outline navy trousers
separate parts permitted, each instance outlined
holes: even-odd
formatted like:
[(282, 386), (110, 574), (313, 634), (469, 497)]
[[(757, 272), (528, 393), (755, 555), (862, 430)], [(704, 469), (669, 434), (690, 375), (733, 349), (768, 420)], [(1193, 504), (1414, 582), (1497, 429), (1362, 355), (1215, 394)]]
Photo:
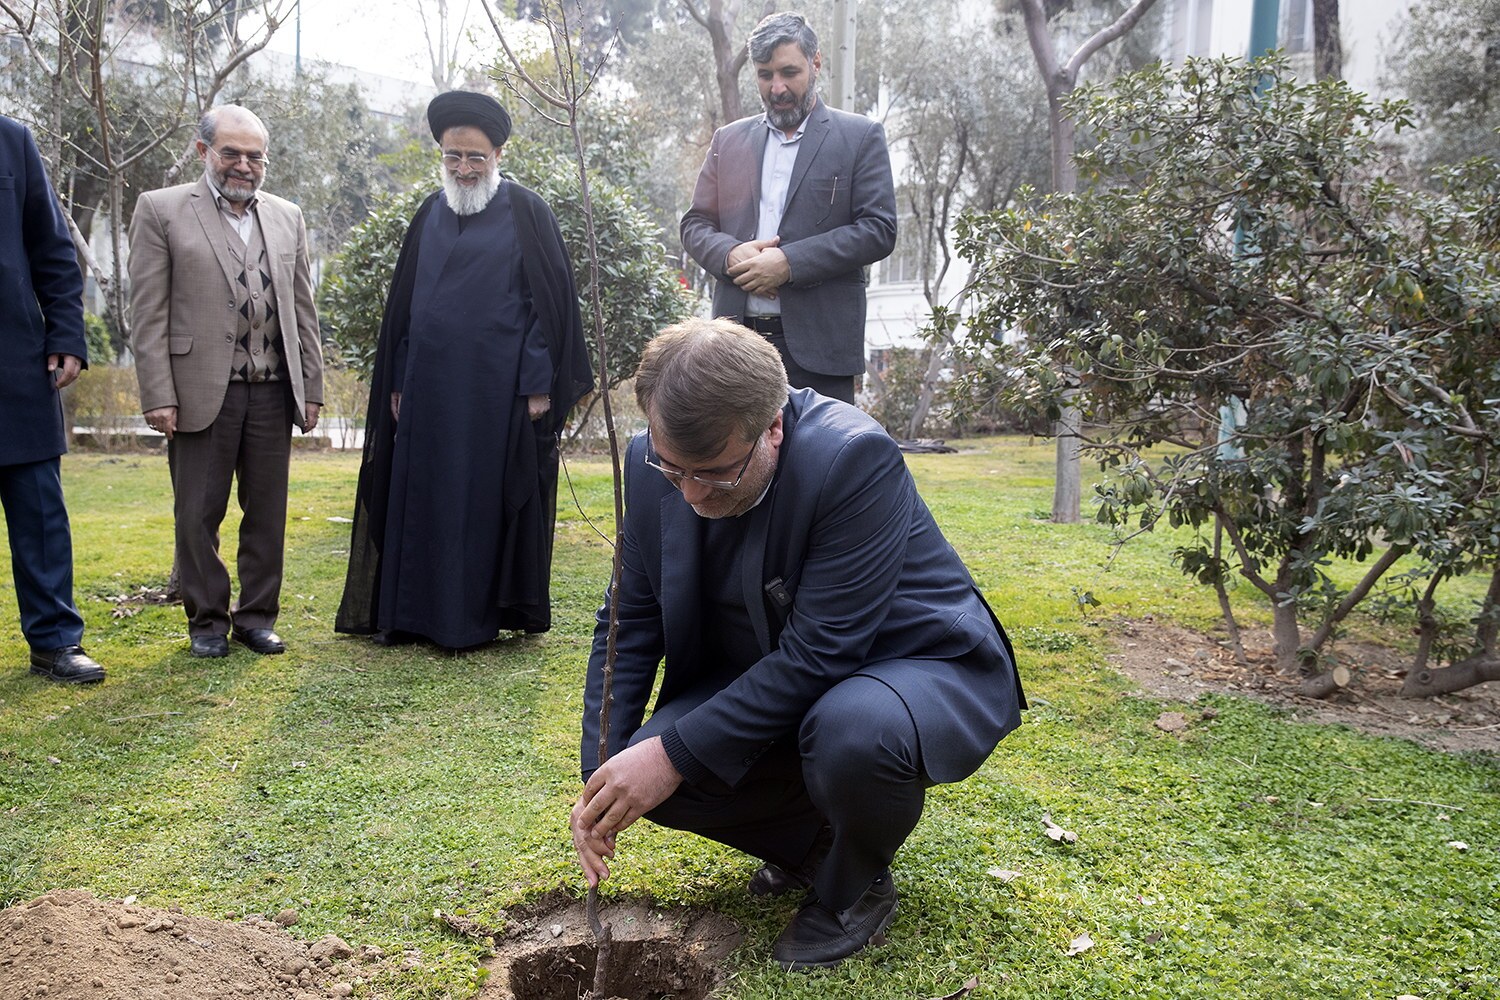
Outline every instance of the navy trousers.
[[(694, 785), (685, 784), (646, 817), (664, 826), (694, 832), (790, 870), (803, 866), (820, 828), (826, 823), (833, 833), (832, 846), (814, 878), (814, 888), (823, 904), (839, 910), (851, 905), (888, 866), (921, 817), (926, 789), (933, 784), (922, 766), (916, 727), (905, 704), (892, 688), (876, 678), (856, 674), (835, 685), (811, 708), (801, 724), (796, 742), (778, 743), (765, 753), (734, 788), (712, 776)], [(657, 735), (716, 691), (717, 686), (698, 689), (657, 708), (631, 740), (633, 744)]]
[(0, 466), (0, 501), (3, 505), (9, 536), (13, 574), (23, 633), (32, 649), (49, 650), (80, 643), (85, 625), (73, 601), (73, 565), (70, 527), (61, 484), (59, 457), (37, 462)]

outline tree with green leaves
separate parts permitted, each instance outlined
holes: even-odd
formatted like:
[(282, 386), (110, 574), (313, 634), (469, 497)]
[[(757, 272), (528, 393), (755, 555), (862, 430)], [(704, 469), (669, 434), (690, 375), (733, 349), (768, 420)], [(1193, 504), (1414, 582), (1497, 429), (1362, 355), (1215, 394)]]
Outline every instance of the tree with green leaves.
[[(1021, 367), (1029, 401), (1055, 415), (1072, 387), (1057, 364), (1077, 373), (1078, 404), (1101, 432), (1084, 443), (1113, 474), (1098, 489), (1099, 519), (1129, 533), (1168, 524), (1189, 529), (1175, 555), (1185, 573), (1219, 589), (1230, 625), (1227, 583), (1237, 574), (1272, 603), (1277, 663), (1314, 694), (1327, 694), (1346, 678), (1328, 655), (1342, 625), (1400, 559), (1411, 555), (1429, 604), (1442, 580), (1478, 569), (1500, 575), (1500, 496), (1490, 471), (1500, 437), (1500, 184), (1494, 161), (1475, 161), (1434, 192), (1401, 190), (1386, 180), (1379, 140), (1411, 123), (1403, 102), (1374, 102), (1335, 79), (1299, 84), (1274, 60), (1190, 61), (1179, 70), (1153, 68), (1079, 91), (1067, 106), (1098, 143), (1077, 160), (1092, 189), (962, 221), (960, 247), (973, 262), (979, 303), (967, 345), (973, 363)], [(1453, 674), (1407, 684), (1411, 694), (1499, 677), (1497, 575), (1467, 644), (1448, 645)], [(1025, 355), (1004, 359), (987, 331), (1023, 330)], [(1362, 567), (1353, 585), (1339, 584), (1327, 566), (1338, 557)], [(1240, 419), (1222, 420), (1221, 407), (1236, 396), (1245, 402)], [(1215, 527), (1230, 541), (1225, 552), (1211, 542)]]
[(1458, 164), (1474, 156), (1500, 157), (1500, 0), (1417, 0), (1404, 15), (1387, 55), (1392, 76), (1417, 111), (1419, 122), (1419, 148), (1427, 164)]

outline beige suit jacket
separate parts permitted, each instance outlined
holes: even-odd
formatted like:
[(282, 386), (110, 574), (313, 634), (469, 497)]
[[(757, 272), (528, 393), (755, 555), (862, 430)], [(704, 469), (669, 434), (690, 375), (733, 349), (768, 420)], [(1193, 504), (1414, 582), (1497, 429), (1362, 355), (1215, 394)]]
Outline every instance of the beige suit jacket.
[[(178, 406), (177, 431), (194, 432), (207, 428), (218, 415), (224, 399), (232, 366), (237, 320), (232, 282), (238, 267), (230, 256), (212, 190), (202, 177), (194, 183), (144, 193), (138, 199), (130, 227), (128, 269), (131, 283), (132, 340), (143, 412), (167, 406)], [(270, 266), (283, 343), (283, 361), (296, 405), (294, 420), (303, 427), (307, 402), (322, 403), (322, 357), (304, 225), (299, 207), (262, 191), (258, 196), (257, 210)]]

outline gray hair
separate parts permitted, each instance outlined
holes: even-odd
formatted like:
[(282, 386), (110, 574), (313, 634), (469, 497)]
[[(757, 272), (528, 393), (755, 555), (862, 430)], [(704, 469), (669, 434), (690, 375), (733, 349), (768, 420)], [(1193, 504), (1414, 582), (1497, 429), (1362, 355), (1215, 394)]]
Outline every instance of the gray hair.
[(780, 46), (789, 42), (797, 44), (806, 59), (811, 61), (818, 52), (818, 40), (803, 14), (793, 12), (778, 12), (767, 16), (758, 23), (749, 37), (748, 45), (751, 62), (758, 64), (763, 64), (771, 61), (774, 51)]
[(252, 121), (260, 131), (267, 144), (269, 143), (269, 131), (261, 120), (254, 113), (239, 105), (222, 105), (206, 109), (198, 120), (197, 139), (209, 146), (213, 146), (221, 117), (226, 113), (233, 117), (244, 117)]
[(720, 453), (732, 433), (750, 443), (769, 427), (789, 399), (787, 374), (779, 352), (759, 335), (730, 320), (693, 318), (666, 328), (646, 345), (635, 379), (635, 396), (651, 427), (687, 459), (706, 460)]

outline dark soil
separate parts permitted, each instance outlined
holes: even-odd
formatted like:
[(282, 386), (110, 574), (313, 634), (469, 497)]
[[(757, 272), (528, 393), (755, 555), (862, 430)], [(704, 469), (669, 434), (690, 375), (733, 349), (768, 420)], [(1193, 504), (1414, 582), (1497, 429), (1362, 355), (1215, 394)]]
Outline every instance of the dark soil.
[[(609, 1000), (704, 1000), (718, 983), (725, 958), (739, 945), (743, 932), (727, 918), (710, 911), (659, 907), (649, 900), (626, 900), (601, 907), (600, 920), (611, 927), (612, 941), (604, 991)], [(593, 989), (596, 945), (587, 922), (583, 903), (556, 892), (523, 909), (511, 912), (506, 930), (496, 938), (495, 956), (484, 964), (491, 974), (480, 994), (481, 1000), (576, 1000)]]
[(1292, 711), (1296, 719), (1345, 725), (1374, 734), (1403, 738), (1449, 752), (1484, 751), (1500, 754), (1500, 684), (1488, 682), (1457, 693), (1426, 699), (1407, 699), (1400, 696), (1407, 661), (1402, 654), (1381, 645), (1347, 642), (1338, 645), (1339, 661), (1353, 672), (1352, 684), (1324, 701), (1300, 695), (1298, 678), (1280, 676), (1275, 669), (1272, 638), (1268, 630), (1242, 630), (1248, 666), (1238, 665), (1222, 634), (1208, 635), (1148, 618), (1137, 620), (1115, 620), (1107, 625), (1115, 650), (1106, 659), (1152, 695), (1189, 702), (1206, 693), (1234, 693)]
[(52, 892), (0, 912), (0, 999), (18, 1000), (44, 997), (53, 1000), (214, 1000), (221, 998), (262, 998), (266, 1000), (317, 1000), (347, 996), (374, 971), (382, 952), (372, 948), (354, 949), (333, 935), (311, 943), (295, 938), (280, 925), (297, 921), (294, 911), (283, 911), (274, 921), (255, 914), (240, 921), (226, 922), (114, 900), (103, 900), (80, 888)]

